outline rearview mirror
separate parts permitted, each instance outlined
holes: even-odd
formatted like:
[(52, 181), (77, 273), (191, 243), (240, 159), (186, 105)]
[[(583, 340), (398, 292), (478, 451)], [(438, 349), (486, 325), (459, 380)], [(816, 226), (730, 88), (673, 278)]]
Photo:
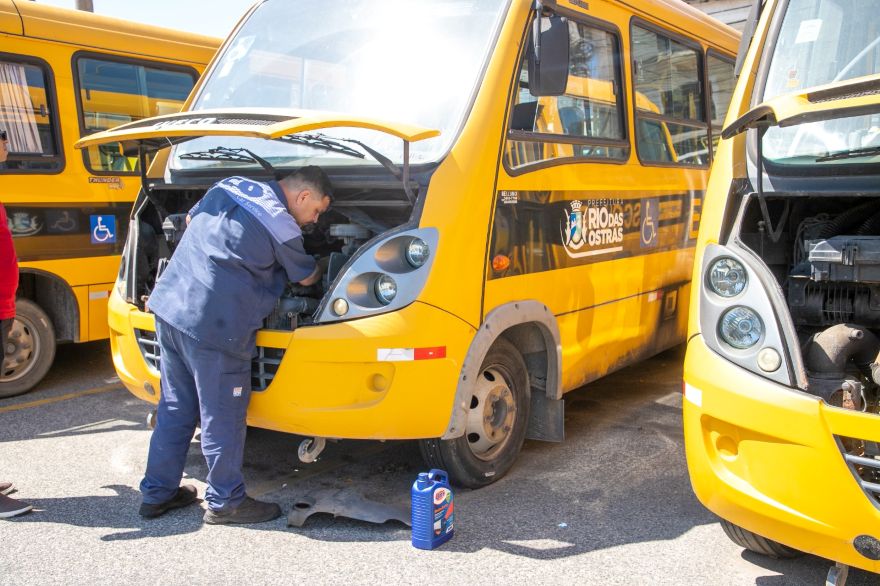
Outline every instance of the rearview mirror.
[(531, 94), (536, 97), (549, 96), (559, 96), (564, 94), (567, 84), (569, 68), (569, 32), (568, 21), (559, 15), (541, 16), (540, 14), (535, 17), (529, 40), (528, 65), (529, 89)]

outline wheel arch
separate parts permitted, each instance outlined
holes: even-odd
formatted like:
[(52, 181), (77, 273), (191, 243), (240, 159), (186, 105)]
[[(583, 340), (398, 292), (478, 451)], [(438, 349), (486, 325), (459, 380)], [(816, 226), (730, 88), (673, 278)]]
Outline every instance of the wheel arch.
[(555, 316), (544, 304), (533, 300), (523, 300), (504, 304), (492, 310), (486, 317), (473, 339), (461, 368), (449, 423), (441, 439), (447, 440), (460, 437), (465, 433), (470, 384), (479, 374), (479, 370), (489, 350), (498, 338), (504, 338), (518, 348), (526, 364), (532, 395), (532, 410), (527, 438), (561, 441), (562, 428), (561, 348), (559, 331)]
[(52, 273), (37, 269), (27, 268), (21, 268), (19, 272), (19, 287), (17, 293), (17, 297), (31, 300), (42, 308), (51, 319), (57, 342), (80, 342), (80, 315), (78, 303), (71, 287), (65, 280)]

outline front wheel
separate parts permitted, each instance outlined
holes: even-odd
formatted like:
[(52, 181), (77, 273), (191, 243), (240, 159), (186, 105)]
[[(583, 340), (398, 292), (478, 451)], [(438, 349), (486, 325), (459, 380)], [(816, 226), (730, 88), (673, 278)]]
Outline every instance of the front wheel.
[(736, 544), (750, 551), (770, 557), (786, 559), (800, 556), (801, 552), (779, 543), (763, 537), (727, 521), (722, 519), (721, 522), (722, 527), (727, 536)]
[(478, 488), (496, 481), (509, 471), (519, 453), (525, 437), (529, 417), (530, 395), (529, 376), (523, 359), (514, 345), (499, 337), (485, 357), (477, 378), (471, 386), (465, 434), (452, 440), (431, 439), (419, 441), (422, 455), (428, 467), (442, 469), (448, 472), (454, 484), (469, 488)]
[(54, 329), (48, 315), (35, 303), (26, 299), (17, 299), (16, 304), (16, 315), (9, 336), (5, 342), (5, 356), (0, 373), (0, 398), (12, 397), (29, 391), (41, 381), (48, 371), (54, 359), (56, 343)]

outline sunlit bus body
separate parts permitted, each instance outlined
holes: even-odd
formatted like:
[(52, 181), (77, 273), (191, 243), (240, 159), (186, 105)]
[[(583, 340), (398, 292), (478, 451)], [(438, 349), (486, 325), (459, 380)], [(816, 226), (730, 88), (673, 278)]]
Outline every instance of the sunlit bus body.
[(880, 572), (880, 403), (878, 399), (880, 303), (880, 188), (880, 55), (875, 2), (856, 0), (768, 0), (757, 21), (757, 1), (747, 34), (753, 37), (740, 54), (742, 67), (707, 191), (696, 254), (685, 372), (684, 428), (690, 477), (699, 500), (720, 516), (730, 538), (748, 549), (773, 556), (791, 556), (804, 551), (837, 561), (828, 583), (842, 584), (847, 565)]
[[(312, 290), (291, 286), (258, 335), (249, 424), (314, 437), (312, 456), (325, 438), (420, 439), (426, 460), (448, 471), (457, 483), (476, 487), (501, 477), (512, 464), (525, 437), (561, 441), (564, 393), (683, 340), (692, 257), (713, 133), (718, 132), (733, 85), (734, 32), (679, 2), (544, 2), (546, 32), (540, 92), (530, 73), (534, 4), (526, 0), (350, 2), (337, 10), (333, 2), (259, 2), (240, 24), (202, 80), (188, 112), (130, 125), (81, 141), (82, 146), (123, 138), (146, 149), (165, 147), (135, 207), (121, 278), (111, 300), (110, 324), (115, 365), (123, 381), (135, 395), (156, 403), (159, 389), (154, 321), (143, 305), (168, 254), (153, 252), (162, 221), (171, 227), (199, 197), (212, 182), (235, 174), (263, 178), (310, 163), (323, 166), (335, 183), (335, 203), (305, 237), (306, 249), (329, 261), (329, 277)], [(642, 120), (665, 130), (658, 137), (636, 130)], [(675, 143), (694, 130), (702, 139)], [(642, 71), (633, 79), (632, 62)]]
[(59, 9), (24, 1), (0, 0), (0, 128), (8, 132), (10, 155), (6, 165), (0, 165), (0, 200), (6, 207), (20, 265), (17, 314), (0, 379), (0, 398), (24, 392), (38, 383), (50, 367), (57, 342), (83, 342), (108, 338), (107, 301), (117, 273), (130, 210), (140, 185), (137, 153), (124, 153), (118, 144), (109, 144), (79, 152), (72, 147), (77, 138), (127, 122), (178, 111), (221, 41), (69, 10)]

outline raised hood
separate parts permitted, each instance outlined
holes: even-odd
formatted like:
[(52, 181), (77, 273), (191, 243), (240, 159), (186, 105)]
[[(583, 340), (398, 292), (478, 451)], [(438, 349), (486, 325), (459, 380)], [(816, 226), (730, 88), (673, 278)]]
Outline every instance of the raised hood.
[(205, 136), (239, 136), (270, 140), (302, 132), (337, 127), (355, 127), (380, 131), (398, 137), (407, 142), (415, 142), (438, 136), (441, 131), (409, 124), (379, 120), (374, 118), (327, 112), (299, 111), (283, 115), (270, 113), (214, 110), (201, 110), (154, 117), (123, 125), (84, 137), (75, 143), (75, 147), (80, 149), (105, 143), (122, 142), (127, 146), (142, 146), (147, 150), (156, 150)]
[(775, 126), (784, 127), (819, 121), (850, 117), (880, 112), (880, 75), (872, 75), (847, 82), (814, 88), (807, 92), (781, 95), (758, 105), (726, 127), (721, 134), (724, 139), (729, 139), (751, 128)]

